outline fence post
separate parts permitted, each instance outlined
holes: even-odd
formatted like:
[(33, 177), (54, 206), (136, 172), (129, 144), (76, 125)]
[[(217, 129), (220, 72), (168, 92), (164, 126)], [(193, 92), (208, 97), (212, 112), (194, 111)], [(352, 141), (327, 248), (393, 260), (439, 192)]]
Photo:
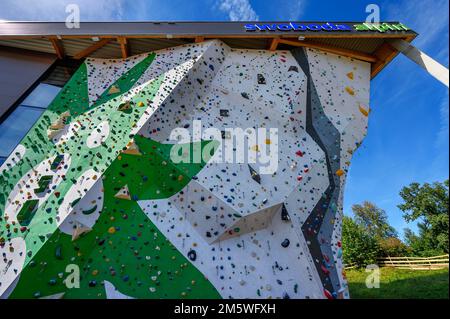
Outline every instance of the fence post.
[(411, 270), (413, 270), (413, 266), (411, 262), (409, 257), (407, 256), (406, 258)]

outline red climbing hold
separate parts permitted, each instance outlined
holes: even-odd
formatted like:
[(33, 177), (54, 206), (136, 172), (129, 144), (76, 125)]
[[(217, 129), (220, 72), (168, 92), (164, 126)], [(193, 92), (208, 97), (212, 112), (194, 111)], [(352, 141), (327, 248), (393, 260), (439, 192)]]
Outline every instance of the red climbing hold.
[(332, 300), (334, 299), (333, 295), (326, 289), (324, 289), (324, 295), (328, 298), (326, 299)]
[(321, 265), (321, 269), (325, 275), (329, 275), (330, 271), (323, 265)]

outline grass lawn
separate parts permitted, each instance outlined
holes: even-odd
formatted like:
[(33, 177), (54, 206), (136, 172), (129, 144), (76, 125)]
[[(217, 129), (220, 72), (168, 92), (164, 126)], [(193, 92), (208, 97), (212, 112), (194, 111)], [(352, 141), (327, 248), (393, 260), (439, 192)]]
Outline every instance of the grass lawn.
[(391, 268), (380, 268), (380, 288), (367, 288), (365, 283), (366, 277), (371, 273), (366, 273), (365, 270), (356, 270), (352, 269), (346, 271), (350, 293), (350, 297), (354, 299), (438, 299), (449, 298), (449, 269), (435, 270), (407, 270)]

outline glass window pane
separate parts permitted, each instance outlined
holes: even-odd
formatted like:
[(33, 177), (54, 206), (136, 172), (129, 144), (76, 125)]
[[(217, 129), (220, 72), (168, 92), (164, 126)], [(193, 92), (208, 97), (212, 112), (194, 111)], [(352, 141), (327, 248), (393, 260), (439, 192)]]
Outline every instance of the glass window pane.
[(9, 155), (19, 143), (33, 125), (37, 120), (44, 110), (20, 106), (14, 110), (14, 111), (4, 122), (0, 124), (0, 156), (8, 157)]
[(28, 106), (31, 106), (45, 108), (49, 105), (59, 92), (61, 88), (56, 86), (40, 83), (26, 98), (21, 104)]

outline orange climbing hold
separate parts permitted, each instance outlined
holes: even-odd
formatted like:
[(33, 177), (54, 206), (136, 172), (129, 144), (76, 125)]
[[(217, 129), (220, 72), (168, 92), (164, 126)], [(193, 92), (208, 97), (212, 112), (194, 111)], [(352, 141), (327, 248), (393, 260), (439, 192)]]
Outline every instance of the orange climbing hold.
[(368, 117), (370, 111), (371, 110), (367, 108), (367, 109), (360, 105), (359, 106), (359, 110), (364, 116)]
[(340, 177), (341, 176), (345, 173), (344, 172), (342, 169), (338, 169), (336, 172), (336, 175)]
[(347, 86), (346, 88), (345, 86), (345, 90), (347, 91), (347, 93), (353, 96), (355, 93), (353, 89)]

